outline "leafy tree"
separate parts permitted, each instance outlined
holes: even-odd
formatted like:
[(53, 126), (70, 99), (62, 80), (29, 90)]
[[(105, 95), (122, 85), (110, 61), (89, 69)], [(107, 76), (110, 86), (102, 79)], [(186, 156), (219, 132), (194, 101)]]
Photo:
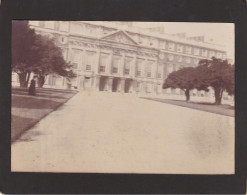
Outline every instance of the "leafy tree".
[(56, 42), (54, 40), (50, 39), (47, 37), (39, 35), (37, 35), (36, 43), (37, 42), (38, 42), (39, 48), (41, 55), (41, 57), (38, 63), (33, 67), (34, 71), (38, 76), (38, 84), (40, 88), (44, 85), (47, 75), (56, 73), (54, 74), (68, 78), (73, 78), (77, 75), (72, 71), (72, 65), (68, 63), (64, 60), (61, 48), (57, 47), (54, 42)]
[(169, 88), (178, 88), (184, 91), (185, 92), (186, 100), (187, 101), (191, 100), (190, 99), (190, 90), (195, 89), (208, 91), (208, 89), (200, 80), (196, 75), (197, 75), (197, 69), (192, 67), (186, 67), (176, 71), (175, 71), (169, 74), (168, 77), (163, 85), (163, 87), (164, 89)]
[(213, 88), (215, 96), (215, 103), (216, 105), (220, 105), (221, 103), (223, 92), (226, 91), (231, 95), (234, 94), (234, 72), (235, 68), (233, 65), (229, 64), (227, 60), (224, 60), (213, 57), (212, 59), (208, 60), (206, 59), (199, 62), (198, 70), (200, 73), (200, 78), (203, 83), (208, 86)]
[(76, 76), (71, 68), (72, 66), (64, 60), (61, 49), (55, 45), (55, 41), (44, 36), (37, 35), (33, 29), (30, 29), (27, 21), (13, 21), (12, 26), (12, 70), (18, 74), (20, 82), (20, 87), (27, 87), (29, 80), (31, 72), (32, 72), (38, 75), (38, 84), (40, 88), (44, 85), (46, 76), (54, 73), (63, 77), (72, 78)]
[(36, 48), (37, 48), (35, 44), (36, 35), (34, 31), (28, 27), (28, 22), (26, 21), (13, 21), (12, 24), (12, 71), (16, 72), (18, 74), (20, 82), (20, 86), (23, 87), (27, 87), (30, 76), (33, 66), (37, 61), (39, 57), (37, 51), (36, 53)]

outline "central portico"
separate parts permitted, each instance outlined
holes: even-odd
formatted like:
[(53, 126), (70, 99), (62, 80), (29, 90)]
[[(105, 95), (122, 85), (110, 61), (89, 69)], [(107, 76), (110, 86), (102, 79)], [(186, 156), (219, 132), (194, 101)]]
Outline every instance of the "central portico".
[(98, 83), (96, 83), (95, 88), (96, 86), (96, 90), (102, 91), (119, 92), (132, 93), (133, 91), (134, 80), (133, 79), (125, 78), (116, 77), (108, 76), (110, 77), (104, 76), (98, 76), (98, 80), (97, 78)]
[[(164, 65), (160, 64), (158, 68), (158, 51), (152, 48), (139, 47), (137, 43), (123, 31), (118, 31), (106, 36), (104, 36), (87, 44), (83, 42), (82, 44), (71, 35), (68, 47), (69, 46), (70, 61), (75, 65), (78, 77), (72, 81), (75, 85), (79, 86), (78, 89), (85, 90), (88, 88), (92, 88), (97, 91), (105, 91), (129, 93), (138, 92), (161, 92), (161, 86), (162, 82)], [(160, 86), (160, 90), (156, 89)]]

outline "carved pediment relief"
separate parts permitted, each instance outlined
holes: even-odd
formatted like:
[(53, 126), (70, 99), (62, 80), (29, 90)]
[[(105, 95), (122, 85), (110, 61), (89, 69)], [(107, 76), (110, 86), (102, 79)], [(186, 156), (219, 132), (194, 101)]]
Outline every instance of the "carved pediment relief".
[(121, 43), (129, 44), (133, 45), (137, 45), (137, 43), (128, 35), (124, 32), (122, 31), (117, 31), (119, 32), (115, 32), (109, 35), (102, 37), (102, 40), (107, 40), (116, 42)]

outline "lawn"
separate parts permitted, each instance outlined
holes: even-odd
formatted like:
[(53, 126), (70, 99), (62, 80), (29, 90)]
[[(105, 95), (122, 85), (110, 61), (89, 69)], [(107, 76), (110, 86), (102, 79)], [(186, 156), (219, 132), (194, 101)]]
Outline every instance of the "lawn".
[(214, 105), (213, 103), (203, 102), (194, 102), (192, 101), (188, 102), (181, 100), (162, 99), (156, 98), (145, 98), (147, 97), (143, 98), (146, 99), (160, 102), (175, 105), (189, 108), (194, 109), (200, 110), (217, 114), (219, 114), (234, 117), (235, 115), (235, 110), (234, 106), (224, 104), (220, 105)]
[(50, 113), (55, 110), (66, 102), (73, 96), (78, 92), (72, 90), (50, 89), (41, 89), (43, 88), (36, 89), (36, 96), (28, 96), (28, 89), (15, 87), (16, 88), (12, 88), (11, 107), (11, 142), (15, 141), (21, 134), (33, 126), (44, 117)]

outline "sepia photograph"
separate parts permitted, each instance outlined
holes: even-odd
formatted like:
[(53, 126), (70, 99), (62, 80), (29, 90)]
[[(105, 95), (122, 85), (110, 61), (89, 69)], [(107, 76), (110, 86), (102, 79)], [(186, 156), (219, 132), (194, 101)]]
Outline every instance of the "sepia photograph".
[(12, 66), (11, 95), (11, 172), (89, 173), (166, 174), (203, 174), (208, 175), (235, 174), (235, 41), (234, 23), (164, 22), (108, 21), (56, 21), (34, 20), (12, 20), (11, 53)]

